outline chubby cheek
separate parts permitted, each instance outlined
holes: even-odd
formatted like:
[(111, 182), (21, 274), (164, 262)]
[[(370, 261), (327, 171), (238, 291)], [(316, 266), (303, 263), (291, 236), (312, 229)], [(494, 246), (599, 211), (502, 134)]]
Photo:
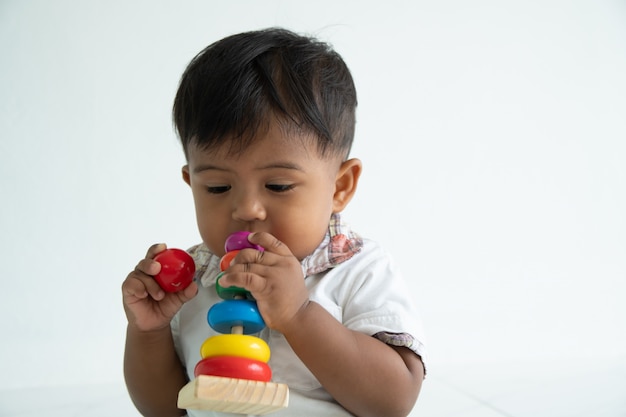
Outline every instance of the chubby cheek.
[(210, 223), (202, 220), (203, 219), (198, 219), (198, 229), (202, 240), (210, 250), (213, 253), (221, 257), (224, 253), (224, 245), (223, 241), (220, 243), (221, 240), (219, 236), (220, 234), (216, 232), (214, 225), (207, 223)]
[(226, 224), (216, 219), (223, 218), (213, 214), (207, 214), (206, 208), (200, 207), (196, 203), (196, 219), (199, 233), (202, 240), (207, 246), (211, 252), (219, 256), (224, 255), (224, 243), (227, 236)]
[(322, 189), (314, 190), (310, 193), (318, 197), (314, 198), (308, 198), (298, 202), (296, 210), (291, 210), (280, 217), (283, 221), (281, 229), (285, 235), (284, 239), (278, 238), (288, 245), (293, 254), (300, 260), (311, 254), (320, 244), (328, 230), (329, 222), (332, 212), (332, 190), (330, 189)]
[(281, 222), (273, 229), (277, 232), (274, 233), (277, 238), (287, 245), (295, 257), (301, 260), (312, 253), (319, 245), (323, 239), (328, 229), (328, 223), (330, 218), (331, 212), (321, 208), (316, 211), (306, 210), (293, 212), (290, 216), (280, 216)]
[(319, 245), (323, 239), (326, 231), (325, 229), (314, 234), (310, 233), (304, 238), (300, 235), (291, 236), (282, 241), (287, 241), (287, 239), (292, 242), (290, 246), (288, 243), (288, 245), (293, 255), (300, 261), (301, 261), (313, 252)]

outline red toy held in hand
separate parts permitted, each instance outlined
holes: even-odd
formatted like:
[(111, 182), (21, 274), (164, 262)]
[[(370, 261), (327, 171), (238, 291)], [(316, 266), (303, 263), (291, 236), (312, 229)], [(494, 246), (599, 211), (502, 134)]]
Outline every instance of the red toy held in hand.
[(172, 293), (180, 291), (189, 286), (193, 280), (195, 272), (195, 264), (193, 259), (186, 251), (179, 249), (166, 249), (155, 256), (154, 260), (161, 264), (161, 271), (153, 277), (164, 291)]

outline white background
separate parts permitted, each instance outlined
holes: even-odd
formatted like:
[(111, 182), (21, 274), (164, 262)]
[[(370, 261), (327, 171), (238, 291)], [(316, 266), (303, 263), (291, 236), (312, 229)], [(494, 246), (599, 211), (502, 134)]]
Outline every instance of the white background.
[(163, 241), (175, 247), (188, 247), (198, 241), (190, 193), (179, 176), (184, 159), (172, 129), (170, 109), (180, 75), (191, 58), (208, 44), (231, 33), (277, 25), (314, 35), (333, 44), (351, 67), (359, 95), (358, 126), (353, 155), (362, 159), (365, 168), (358, 195), (347, 211), (348, 220), (363, 234), (380, 240), (401, 264), (425, 321), (431, 355), (429, 373), (462, 371), (468, 365), (499, 367), (558, 360), (571, 363), (624, 361), (626, 347), (626, 3), (617, 0), (445, 1), (16, 1), (1, 0), (0, 9), (0, 277), (3, 289), (0, 304), (0, 390), (41, 386), (120, 382), (125, 325), (119, 285), (152, 243)]

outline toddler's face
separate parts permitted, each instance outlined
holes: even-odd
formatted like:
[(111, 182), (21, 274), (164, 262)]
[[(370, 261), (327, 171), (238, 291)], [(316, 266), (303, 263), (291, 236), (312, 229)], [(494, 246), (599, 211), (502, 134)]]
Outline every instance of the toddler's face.
[(188, 165), (183, 168), (183, 178), (191, 185), (200, 235), (211, 251), (221, 257), (224, 253), (224, 242), (228, 235), (235, 231), (268, 232), (287, 245), (295, 256), (301, 260), (312, 252), (319, 244), (325, 235), (333, 208), (336, 178), (342, 161), (337, 158), (321, 159), (313, 141), (287, 137), (277, 123), (271, 125), (267, 132), (259, 134), (252, 144), (239, 155), (228, 155), (228, 144), (216, 150), (206, 151), (193, 147), (188, 150)]

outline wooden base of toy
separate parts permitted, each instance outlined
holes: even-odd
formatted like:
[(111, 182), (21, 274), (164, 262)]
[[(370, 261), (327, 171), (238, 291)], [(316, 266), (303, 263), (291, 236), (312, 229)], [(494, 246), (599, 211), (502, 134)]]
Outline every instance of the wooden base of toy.
[(197, 378), (187, 384), (180, 390), (178, 398), (178, 407), (182, 409), (194, 409), (246, 414), (266, 414), (287, 407), (289, 398), (289, 390), (287, 385), (283, 384), (203, 375), (199, 375)]

